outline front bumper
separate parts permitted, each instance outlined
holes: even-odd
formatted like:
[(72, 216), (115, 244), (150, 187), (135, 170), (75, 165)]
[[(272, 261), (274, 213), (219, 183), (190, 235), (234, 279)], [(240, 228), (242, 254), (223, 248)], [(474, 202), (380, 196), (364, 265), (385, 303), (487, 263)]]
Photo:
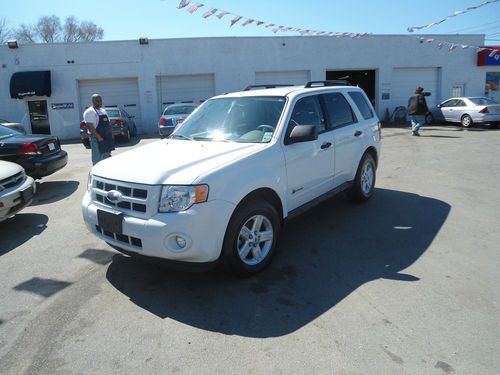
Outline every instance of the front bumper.
[[(89, 193), (86, 193), (82, 201), (82, 212), (85, 223), (89, 231), (112, 246), (143, 256), (161, 258), (177, 262), (198, 263), (211, 263), (217, 261), (220, 255), (227, 225), (235, 207), (232, 203), (219, 200), (194, 205), (187, 211), (176, 213), (156, 213), (152, 217), (145, 219), (123, 214), (122, 225), (122, 233), (115, 233), (107, 231), (99, 225), (97, 211), (101, 210), (114, 213), (119, 212), (98, 203), (91, 201)], [(186, 240), (186, 246), (182, 249), (176, 244), (175, 236), (180, 236)]]
[(21, 160), (18, 163), (23, 166), (27, 174), (35, 178), (39, 178), (50, 175), (66, 166), (68, 158), (67, 151), (61, 150), (55, 154), (47, 156), (35, 157), (31, 159)]
[(28, 175), (23, 184), (15, 188), (12, 188), (12, 191), (5, 190), (0, 196), (0, 222), (6, 220), (7, 218), (12, 216), (30, 204), (36, 191), (36, 185), (33, 178)]

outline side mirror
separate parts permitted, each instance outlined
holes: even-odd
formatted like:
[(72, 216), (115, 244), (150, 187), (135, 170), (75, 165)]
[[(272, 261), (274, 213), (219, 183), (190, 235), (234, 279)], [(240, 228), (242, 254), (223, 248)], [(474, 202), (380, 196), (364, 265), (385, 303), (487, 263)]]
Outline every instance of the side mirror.
[(439, 104), (438, 103), (437, 108), (441, 108), (441, 104)]
[(289, 136), (285, 141), (285, 145), (302, 142), (313, 141), (317, 139), (318, 137), (316, 126), (312, 125), (296, 125), (292, 130)]

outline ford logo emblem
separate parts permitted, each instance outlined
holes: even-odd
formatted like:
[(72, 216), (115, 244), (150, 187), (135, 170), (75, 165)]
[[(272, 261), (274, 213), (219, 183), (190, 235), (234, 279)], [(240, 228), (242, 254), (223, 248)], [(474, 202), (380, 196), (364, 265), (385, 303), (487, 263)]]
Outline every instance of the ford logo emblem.
[(114, 190), (112, 190), (108, 192), (106, 196), (107, 200), (115, 204), (121, 201), (122, 199), (122, 194), (120, 191)]

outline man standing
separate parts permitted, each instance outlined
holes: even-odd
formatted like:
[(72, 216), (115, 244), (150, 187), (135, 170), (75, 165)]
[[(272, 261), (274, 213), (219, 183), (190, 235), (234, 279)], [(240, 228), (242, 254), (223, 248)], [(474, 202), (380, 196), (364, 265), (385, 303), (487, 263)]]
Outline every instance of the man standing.
[(92, 106), (86, 109), (83, 116), (87, 128), (90, 133), (90, 141), (93, 166), (98, 162), (111, 156), (111, 151), (114, 150), (114, 142), (112, 132), (112, 126), (106, 111), (102, 108), (102, 97), (98, 94), (94, 94), (92, 97)]
[(415, 94), (410, 97), (408, 103), (408, 111), (409, 117), (411, 121), (412, 127), (412, 136), (420, 136), (419, 131), (421, 127), (425, 122), (425, 115), (429, 112), (425, 98), (424, 89), (420, 86), (415, 89)]

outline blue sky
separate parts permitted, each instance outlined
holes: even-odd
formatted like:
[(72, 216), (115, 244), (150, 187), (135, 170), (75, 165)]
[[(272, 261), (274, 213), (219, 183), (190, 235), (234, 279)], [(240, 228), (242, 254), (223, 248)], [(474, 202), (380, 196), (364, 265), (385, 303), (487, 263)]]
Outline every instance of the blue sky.
[[(245, 17), (285, 26), (329, 32), (346, 32), (384, 34), (409, 34), (406, 30), (408, 26), (421, 26), (446, 17), (456, 11), (481, 4), (486, 0), (399, 0), (380, 0), (376, 1), (360, 0), (337, 1), (317, 0), (293, 1), (277, 0), (271, 1), (257, 0), (241, 1), (221, 0), (191, 1), (192, 4), (199, 2), (205, 5), (196, 12), (190, 15), (185, 9), (177, 10), (180, 0), (94, 0), (78, 1), (56, 0), (22, 0), (3, 3), (0, 18), (4, 17), (9, 27), (15, 27), (23, 23), (33, 23), (42, 15), (56, 15), (63, 19), (71, 14), (82, 20), (91, 20), (105, 29), (104, 40), (129, 40), (145, 36), (152, 39), (193, 37), (230, 36), (274, 36), (270, 28), (251, 24), (242, 28), (242, 21), (229, 28), (231, 14), (220, 20), (214, 16), (207, 19), (202, 19), (202, 14), (212, 7)], [(500, 45), (500, 1), (450, 19), (440, 25), (418, 32), (422, 34), (486, 34), (489, 45)], [(299, 35), (298, 33), (286, 32), (277, 35)]]

